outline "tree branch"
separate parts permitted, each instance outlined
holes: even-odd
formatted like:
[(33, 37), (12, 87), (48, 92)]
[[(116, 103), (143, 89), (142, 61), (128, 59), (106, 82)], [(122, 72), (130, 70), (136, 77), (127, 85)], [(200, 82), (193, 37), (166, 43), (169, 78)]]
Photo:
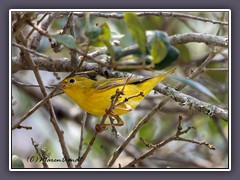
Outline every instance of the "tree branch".
[(39, 156), (42, 162), (43, 168), (49, 168), (47, 162), (46, 163), (47, 157), (46, 156), (46, 152), (41, 149), (40, 151), (38, 148), (39, 144), (35, 142), (33, 138), (31, 138), (32, 144), (34, 147), (38, 156)]
[[(68, 58), (56, 58), (46, 57), (46, 55), (41, 54), (35, 51), (25, 47), (24, 49), (40, 57), (32, 57), (33, 61), (35, 62), (39, 69), (40, 70), (44, 70), (54, 72), (70, 72), (72, 71), (71, 60)], [(172, 44), (186, 43), (191, 42), (202, 42), (208, 44), (208, 45), (219, 46), (227, 47), (228, 45), (228, 39), (224, 37), (201, 33), (185, 33), (187, 34), (182, 34), (171, 36), (169, 36), (169, 39)], [(31, 69), (29, 65), (18, 57), (12, 57), (12, 72), (14, 73), (20, 70), (29, 70)], [(80, 68), (80, 71), (91, 70), (98, 70), (99, 68), (97, 64), (89, 63), (88, 65), (84, 61), (84, 64), (82, 68)], [(124, 50), (121, 54), (125, 55), (124, 56), (128, 55), (132, 53), (134, 49), (137, 50), (138, 46), (137, 45), (133, 45), (128, 48), (124, 48)], [(90, 56), (95, 57), (107, 53), (107, 48), (101, 48), (103, 49), (93, 52), (95, 53), (88, 54), (89, 58)], [(13, 45), (21, 48), (24, 48), (15, 43), (14, 42)], [(77, 61), (78, 61), (84, 57), (80, 56)]]
[(209, 34), (201, 33), (186, 33), (182, 34), (177, 34), (169, 37), (171, 44), (181, 44), (193, 42), (205, 43), (207, 45), (217, 46), (226, 47), (228, 46), (228, 38), (226, 37), (213, 35)]
[(182, 129), (181, 122), (182, 118), (180, 115), (179, 120), (179, 121), (176, 133), (165, 140), (159, 143), (154, 145), (146, 142), (142, 137), (141, 139), (145, 144), (146, 146), (151, 148), (151, 149), (142, 155), (138, 158), (135, 159), (126, 165), (125, 168), (128, 167), (132, 167), (139, 162), (146, 158), (150, 156), (158, 149), (164, 146), (170, 142), (175, 141), (182, 141), (191, 143), (201, 145), (203, 145), (212, 150), (215, 150), (215, 147), (211, 144), (205, 141), (199, 141), (185, 138), (179, 137), (182, 135), (188, 133), (189, 130), (193, 128), (191, 127), (189, 127), (184, 130)]
[[(209, 22), (215, 24), (228, 25), (228, 22), (221, 21), (209, 19), (210, 18), (204, 18), (188, 14), (186, 14), (175, 12), (138, 12), (140, 13), (136, 13), (136, 15), (141, 16), (146, 16), (150, 15), (159, 16), (172, 17), (183, 18), (192, 19), (205, 22)], [(90, 16), (94, 16), (108, 18), (123, 19), (123, 14), (117, 13), (109, 13), (93, 12), (89, 12)], [(74, 12), (74, 16), (75, 15), (79, 17), (83, 17), (85, 14), (85, 12)]]
[(197, 110), (206, 114), (210, 117), (216, 117), (221, 119), (225, 121), (228, 121), (228, 111), (220, 108), (216, 106), (209, 103), (204, 102), (199, 100), (198, 99), (183, 93), (176, 90), (174, 88), (168, 87), (162, 84), (160, 84), (154, 89), (157, 91), (172, 98), (175, 102), (179, 102), (181, 106), (188, 106), (189, 108)]
[[(39, 47), (42, 36), (40, 32), (36, 31), (31, 35), (29, 42), (28, 40), (28, 47), (30, 47), (30, 49), (34, 49), (34, 50), (38, 48)], [(51, 15), (50, 13), (46, 21), (44, 21), (41, 25), (41, 29), (45, 30), (49, 29), (48, 28), (54, 20), (57, 17), (59, 13), (57, 12), (53, 12)]]

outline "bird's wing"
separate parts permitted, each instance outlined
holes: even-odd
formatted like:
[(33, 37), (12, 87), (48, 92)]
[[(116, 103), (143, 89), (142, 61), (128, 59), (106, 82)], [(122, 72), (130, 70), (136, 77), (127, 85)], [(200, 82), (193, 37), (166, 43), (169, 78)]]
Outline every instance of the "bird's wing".
[(93, 88), (97, 89), (98, 90), (105, 90), (119, 86), (123, 86), (125, 84), (136, 84), (144, 81), (150, 78), (129, 77), (131, 78), (113, 78), (102, 80), (96, 81), (93, 86)]

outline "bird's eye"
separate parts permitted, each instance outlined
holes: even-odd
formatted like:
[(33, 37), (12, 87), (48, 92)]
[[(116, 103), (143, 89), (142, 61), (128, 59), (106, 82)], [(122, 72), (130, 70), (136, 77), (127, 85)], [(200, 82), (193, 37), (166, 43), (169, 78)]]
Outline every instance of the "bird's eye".
[(70, 79), (69, 81), (70, 83), (74, 83), (75, 81), (75, 79)]

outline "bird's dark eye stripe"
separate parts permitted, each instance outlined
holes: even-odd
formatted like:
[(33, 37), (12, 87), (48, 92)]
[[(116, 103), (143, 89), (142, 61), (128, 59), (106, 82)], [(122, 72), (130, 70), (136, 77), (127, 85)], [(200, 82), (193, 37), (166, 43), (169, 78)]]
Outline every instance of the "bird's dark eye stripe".
[(70, 83), (74, 83), (75, 81), (75, 79), (70, 79), (69, 81)]

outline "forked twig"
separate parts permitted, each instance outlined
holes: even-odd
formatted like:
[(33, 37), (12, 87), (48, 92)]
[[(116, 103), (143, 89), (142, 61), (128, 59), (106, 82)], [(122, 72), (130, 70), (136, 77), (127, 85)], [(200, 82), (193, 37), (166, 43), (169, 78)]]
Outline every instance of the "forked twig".
[(179, 116), (177, 129), (176, 133), (165, 140), (160, 142), (161, 143), (156, 144), (152, 144), (147, 142), (146, 141), (144, 138), (140, 138), (140, 139), (146, 146), (151, 148), (151, 149), (142, 155), (138, 158), (136, 158), (125, 166), (123, 167), (126, 168), (131, 167), (135, 167), (136, 164), (146, 158), (152, 155), (156, 150), (173, 141), (182, 141), (196, 144), (201, 145), (203, 145), (212, 150), (215, 150), (215, 147), (211, 144), (205, 141), (201, 141), (193, 140), (185, 138), (180, 137), (180, 136), (189, 132), (189, 130), (193, 128), (194, 127), (187, 127), (187, 128), (183, 130), (182, 125), (181, 127), (182, 116)]

